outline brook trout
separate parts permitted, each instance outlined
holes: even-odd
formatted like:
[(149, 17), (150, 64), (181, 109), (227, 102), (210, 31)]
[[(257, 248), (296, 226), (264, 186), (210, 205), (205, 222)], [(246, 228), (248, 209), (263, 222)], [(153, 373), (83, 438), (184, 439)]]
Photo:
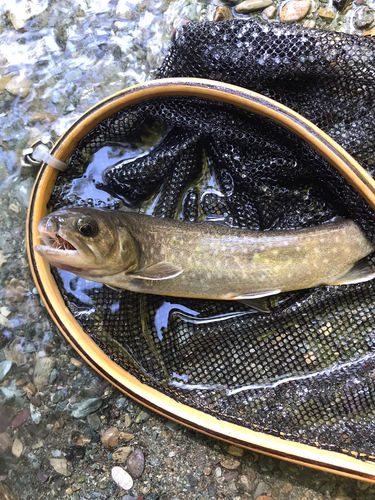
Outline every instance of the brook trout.
[(375, 250), (358, 226), (351, 219), (327, 223), (308, 229), (263, 232), (231, 228), (212, 222), (194, 223), (153, 217), (129, 212), (102, 210), (87, 208), (60, 209), (39, 221), (38, 229), (44, 245), (36, 245), (35, 250), (51, 264), (86, 279), (103, 283), (111, 287), (127, 289), (131, 291), (173, 296), (228, 300), (251, 300), (283, 292), (325, 285), (332, 285), (363, 282), (375, 278), (375, 273), (363, 258)]

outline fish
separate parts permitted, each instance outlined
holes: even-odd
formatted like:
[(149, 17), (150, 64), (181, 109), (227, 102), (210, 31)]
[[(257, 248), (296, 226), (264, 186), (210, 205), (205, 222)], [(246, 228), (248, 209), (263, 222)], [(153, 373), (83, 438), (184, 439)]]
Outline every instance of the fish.
[(190, 222), (156, 217), (125, 211), (79, 207), (61, 209), (46, 216), (37, 224), (42, 243), (35, 246), (35, 251), (53, 266), (71, 272), (84, 279), (103, 283), (113, 288), (160, 295), (206, 299), (251, 301), (283, 292), (306, 289), (323, 285), (338, 285), (364, 282), (375, 278), (375, 273), (366, 258), (375, 248), (355, 222), (349, 219), (334, 220), (314, 227), (292, 230), (279, 230), (257, 231), (235, 228), (213, 222)]

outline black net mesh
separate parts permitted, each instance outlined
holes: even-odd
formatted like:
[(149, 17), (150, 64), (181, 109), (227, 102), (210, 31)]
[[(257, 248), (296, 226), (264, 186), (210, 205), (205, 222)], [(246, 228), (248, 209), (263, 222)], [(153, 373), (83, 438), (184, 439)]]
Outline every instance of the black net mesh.
[[(269, 300), (270, 313), (252, 312), (244, 305), (231, 302), (173, 298), (113, 290), (58, 271), (56, 278), (71, 312), (107, 354), (144, 383), (185, 404), (236, 424), (296, 441), (367, 458), (374, 454), (375, 372), (375, 291), (373, 282), (336, 287), (328, 286), (282, 294)], [(235, 227), (262, 230), (298, 228), (321, 224), (337, 216), (352, 217), (375, 244), (375, 218), (371, 208), (338, 173), (307, 144), (278, 125), (246, 111), (207, 100), (178, 97), (146, 101), (106, 119), (83, 140), (70, 160), (70, 168), (60, 176), (50, 202), (53, 210), (63, 206), (82, 205), (118, 207), (124, 205), (160, 217), (180, 218), (191, 221), (215, 218)], [(159, 77), (183, 76), (215, 79), (245, 87), (271, 97), (299, 112), (328, 133), (372, 174), (375, 148), (374, 114), (375, 77), (375, 42), (370, 38), (275, 24), (266, 26), (252, 20), (214, 23), (189, 23), (180, 32), (159, 73)]]

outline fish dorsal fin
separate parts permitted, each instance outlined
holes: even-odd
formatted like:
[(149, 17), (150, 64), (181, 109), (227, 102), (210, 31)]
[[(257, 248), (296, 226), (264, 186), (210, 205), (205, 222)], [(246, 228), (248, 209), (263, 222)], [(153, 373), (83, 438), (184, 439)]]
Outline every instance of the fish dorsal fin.
[(162, 262), (146, 267), (140, 270), (127, 275), (127, 277), (133, 279), (156, 280), (162, 280), (174, 278), (183, 272), (183, 269), (169, 262)]
[(375, 271), (369, 264), (366, 258), (365, 258), (358, 261), (350, 270), (343, 274), (339, 276), (332, 279), (329, 283), (324, 283), (327, 285), (332, 285), (353, 284), (365, 282), (375, 278)]

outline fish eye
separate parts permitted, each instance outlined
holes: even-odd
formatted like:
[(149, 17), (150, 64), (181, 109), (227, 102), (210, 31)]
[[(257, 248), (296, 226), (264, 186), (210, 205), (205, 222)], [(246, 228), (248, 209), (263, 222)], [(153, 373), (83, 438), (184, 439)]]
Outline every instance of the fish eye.
[(78, 220), (77, 225), (78, 230), (83, 236), (88, 237), (96, 235), (98, 231), (98, 227), (97, 223), (94, 219), (87, 217)]

